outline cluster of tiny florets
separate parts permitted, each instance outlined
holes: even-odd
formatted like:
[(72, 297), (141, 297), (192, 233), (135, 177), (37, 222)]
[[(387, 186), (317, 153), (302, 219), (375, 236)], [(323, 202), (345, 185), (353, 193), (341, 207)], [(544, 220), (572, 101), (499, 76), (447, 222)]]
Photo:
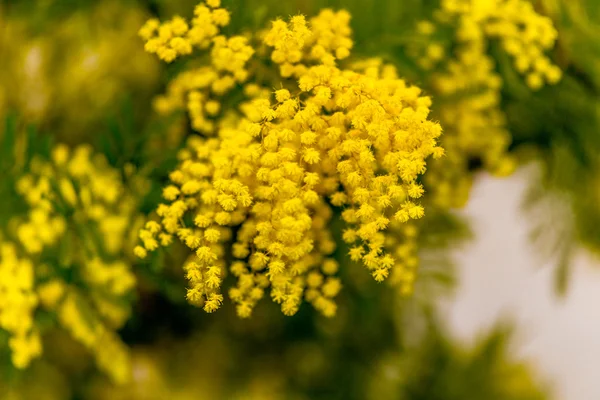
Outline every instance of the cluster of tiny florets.
[[(431, 187), (433, 200), (442, 207), (462, 206), (468, 198), (471, 180), (468, 170), (470, 160), (480, 161), (484, 168), (497, 176), (509, 175), (515, 169), (515, 160), (507, 153), (512, 137), (506, 126), (506, 118), (500, 103), (503, 80), (489, 51), (492, 42), (497, 41), (506, 52), (514, 58), (516, 70), (525, 75), (527, 85), (533, 90), (539, 90), (545, 83), (554, 84), (561, 78), (561, 72), (544, 53), (555, 45), (556, 33), (549, 18), (537, 14), (530, 3), (522, 0), (499, 0), (491, 1), (469, 0), (443, 0), (432, 21), (421, 21), (416, 26), (418, 35), (424, 39), (408, 49), (419, 65), (428, 72), (428, 85), (437, 98), (436, 115), (447, 132), (442, 143), (449, 156), (433, 164), (426, 178), (427, 187)], [(437, 35), (440, 30), (445, 31), (449, 28), (456, 32), (449, 40), (446, 34)], [(419, 43), (428, 43), (423, 48)]]
[(229, 12), (225, 9), (220, 7), (220, 1), (213, 0), (197, 6), (194, 11), (194, 17), (190, 24), (181, 17), (177, 16), (168, 21), (161, 24), (158, 19), (150, 19), (139, 31), (140, 36), (146, 40), (145, 51), (157, 54), (159, 58), (170, 63), (178, 57), (191, 54), (194, 47), (204, 49), (210, 46), (213, 40), (220, 32), (220, 28), (229, 24), (230, 20)]
[[(238, 282), (228, 293), (240, 317), (249, 317), (258, 301), (268, 293), (286, 315), (294, 315), (304, 299), (327, 317), (336, 313), (335, 297), (343, 286), (335, 275), (340, 265), (331, 257), (336, 247), (330, 228), (332, 218), (339, 214), (345, 223), (342, 240), (350, 245), (349, 255), (352, 260), (363, 264), (377, 281), (383, 281), (398, 265), (398, 260), (386, 250), (389, 224), (402, 224), (422, 217), (425, 211), (418, 201), (424, 192), (418, 177), (426, 171), (426, 158), (442, 156), (443, 150), (436, 145), (441, 126), (427, 119), (431, 102), (417, 87), (408, 85), (396, 75), (395, 69), (376, 59), (338, 65), (350, 55), (352, 44), (349, 13), (326, 10), (308, 22), (303, 16), (292, 17), (290, 21), (275, 20), (270, 29), (250, 41), (216, 35), (210, 44), (212, 65), (183, 73), (156, 104), (163, 112), (187, 109), (193, 128), (208, 135), (190, 137), (180, 156), (180, 164), (170, 175), (171, 183), (162, 190), (166, 202), (157, 208), (159, 221), (149, 221), (140, 233), (141, 244), (134, 250), (142, 259), (149, 252), (178, 240), (194, 251), (184, 266), (189, 285), (187, 299), (210, 313), (218, 309), (224, 301), (221, 285), (226, 273), (235, 276)], [(231, 85), (242, 85), (244, 99), (224, 110), (225, 98), (220, 107), (209, 106), (216, 96), (227, 94), (217, 83), (225, 76), (231, 77)], [(262, 51), (253, 52), (250, 43)], [(272, 77), (272, 81), (261, 83), (267, 77)]]
[(94, 155), (90, 147), (81, 146), (73, 150), (59, 144), (53, 150), (51, 160), (36, 158), (29, 165), (29, 171), (18, 180), (16, 190), (26, 205), (27, 213), (12, 218), (0, 241), (0, 327), (11, 335), (10, 341), (13, 363), (16, 367), (23, 368), (42, 352), (41, 339), (43, 332), (34, 321), (34, 313), (39, 308), (55, 314), (57, 323), (93, 353), (99, 366), (118, 382), (126, 381), (129, 372), (127, 351), (114, 331), (124, 324), (130, 312), (128, 299), (137, 281), (123, 251), (130, 242), (130, 229), (137, 205), (133, 196), (126, 190), (119, 172), (108, 165), (103, 156)]
[(544, 53), (553, 47), (557, 38), (557, 32), (550, 18), (537, 13), (530, 2), (523, 0), (443, 0), (442, 5), (442, 12), (445, 18), (459, 20), (457, 39), (461, 42), (479, 41), (484, 37), (494, 40), (498, 40), (505, 51), (513, 57), (515, 67), (518, 71), (526, 76), (526, 81), (529, 87), (534, 90), (540, 89), (545, 83), (554, 84), (560, 80), (562, 73), (560, 69), (554, 65)]

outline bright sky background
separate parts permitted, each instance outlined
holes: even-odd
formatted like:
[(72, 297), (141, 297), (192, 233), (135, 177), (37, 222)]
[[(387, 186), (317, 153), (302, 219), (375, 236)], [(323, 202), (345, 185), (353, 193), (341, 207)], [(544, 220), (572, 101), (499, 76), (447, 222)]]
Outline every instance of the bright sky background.
[(553, 264), (537, 257), (528, 239), (530, 221), (520, 212), (520, 203), (527, 185), (528, 171), (522, 171), (511, 178), (500, 180), (481, 175), (474, 188), (471, 200), (464, 213), (471, 220), (475, 239), (457, 254), (459, 288), (455, 298), (448, 302), (447, 322), (455, 336), (467, 343), (493, 327), (497, 320), (510, 319), (518, 325), (513, 344), (516, 354), (527, 358), (536, 366), (540, 376), (553, 385), (557, 400), (600, 400), (600, 262), (583, 253), (575, 260), (574, 271), (567, 298), (556, 298), (553, 292)]

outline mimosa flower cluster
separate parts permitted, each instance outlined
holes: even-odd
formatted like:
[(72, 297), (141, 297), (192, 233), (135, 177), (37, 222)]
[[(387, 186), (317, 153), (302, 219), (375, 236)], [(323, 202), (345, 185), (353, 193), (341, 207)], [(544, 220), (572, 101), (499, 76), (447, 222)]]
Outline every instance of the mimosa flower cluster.
[[(28, 209), (24, 215), (13, 217), (0, 239), (0, 328), (8, 332), (13, 364), (19, 368), (27, 367), (31, 361), (42, 354), (41, 338), (45, 330), (61, 328), (86, 347), (94, 356), (99, 367), (118, 382), (126, 381), (130, 372), (127, 349), (114, 330), (121, 327), (129, 316), (132, 294), (136, 281), (124, 249), (130, 246), (135, 237), (130, 228), (136, 214), (138, 205), (133, 195), (129, 193), (119, 172), (111, 167), (102, 155), (94, 155), (90, 146), (81, 146), (72, 150), (62, 144), (53, 149), (51, 160), (34, 158), (28, 167), (29, 171), (18, 180), (16, 190)], [(41, 314), (52, 315), (53, 326), (38, 327), (37, 318)]]
[[(506, 117), (500, 105), (503, 80), (490, 53), (490, 48), (495, 42), (514, 59), (514, 67), (523, 75), (530, 90), (539, 90), (545, 83), (554, 84), (560, 80), (562, 74), (559, 68), (551, 63), (545, 52), (551, 49), (556, 41), (557, 33), (548, 17), (537, 14), (529, 2), (522, 0), (443, 0), (432, 21), (422, 21), (417, 24), (417, 31), (427, 45), (421, 48), (413, 46), (411, 52), (417, 59), (418, 64), (428, 72), (428, 86), (436, 96), (436, 115), (447, 132), (442, 143), (449, 156), (434, 164), (426, 180), (433, 193), (432, 197), (440, 206), (449, 207), (462, 206), (468, 198), (471, 181), (468, 171), (470, 161), (480, 162), (485, 169), (498, 176), (508, 175), (514, 170), (516, 162), (508, 152), (512, 137), (506, 126)], [(450, 29), (455, 33), (449, 40), (446, 34), (438, 35), (437, 31), (444, 31)]]
[(425, 211), (418, 201), (425, 192), (418, 178), (426, 171), (426, 159), (444, 155), (437, 143), (441, 126), (428, 119), (432, 100), (398, 77), (394, 68), (376, 60), (347, 62), (352, 45), (349, 13), (325, 10), (308, 22), (303, 15), (273, 22), (270, 29), (253, 37), (221, 35), (219, 29), (228, 23), (229, 16), (216, 0), (198, 4), (191, 24), (178, 17), (163, 24), (151, 19), (140, 31), (148, 50), (168, 62), (199, 49), (210, 51), (211, 65), (184, 72), (155, 103), (160, 112), (187, 110), (193, 129), (204, 134), (190, 137), (179, 157), (180, 163), (163, 192), (165, 202), (157, 208), (158, 221), (150, 220), (140, 232), (141, 243), (134, 251), (141, 257), (178, 239), (192, 251), (184, 267), (189, 284), (187, 299), (211, 313), (223, 304), (222, 282), (227, 273), (236, 277), (238, 283), (227, 291), (240, 317), (249, 317), (258, 301), (268, 293), (286, 316), (295, 314), (304, 300), (329, 317), (336, 313), (335, 297), (343, 286), (335, 275), (339, 267), (332, 256), (337, 243), (330, 229), (331, 220), (340, 216), (345, 224), (342, 240), (350, 245), (349, 258), (363, 265), (378, 282), (400, 267), (394, 255), (386, 251), (390, 223), (403, 224), (422, 217)]

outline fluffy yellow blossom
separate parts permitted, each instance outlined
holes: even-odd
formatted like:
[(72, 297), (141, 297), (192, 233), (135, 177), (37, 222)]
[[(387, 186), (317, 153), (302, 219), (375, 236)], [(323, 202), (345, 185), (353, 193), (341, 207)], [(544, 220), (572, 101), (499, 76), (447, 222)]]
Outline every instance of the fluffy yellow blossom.
[[(334, 299), (343, 285), (334, 275), (339, 266), (331, 257), (336, 243), (329, 226), (334, 215), (340, 215), (347, 227), (342, 239), (351, 245), (350, 258), (363, 264), (377, 281), (382, 281), (393, 272), (399, 261), (385, 248), (390, 224), (402, 225), (424, 215), (419, 199), (425, 192), (418, 179), (427, 170), (426, 159), (444, 154), (437, 144), (442, 128), (428, 119), (431, 99), (397, 76), (395, 69), (377, 60), (346, 62), (352, 47), (349, 13), (326, 10), (308, 22), (303, 16), (292, 17), (289, 22), (276, 20), (265, 34), (254, 38), (212, 36), (211, 65), (184, 72), (167, 88), (167, 95), (157, 101), (158, 108), (167, 112), (187, 107), (193, 128), (206, 136), (191, 136), (179, 156), (180, 163), (163, 191), (164, 202), (157, 209), (160, 224), (151, 221), (139, 232), (140, 244), (134, 251), (141, 258), (165, 243), (160, 236), (178, 238), (192, 253), (183, 268), (189, 283), (187, 300), (212, 313), (223, 303), (222, 282), (227, 274), (233, 275), (238, 282), (227, 291), (240, 317), (249, 317), (258, 301), (268, 293), (286, 315), (295, 315), (304, 299), (325, 316), (334, 316), (337, 308)], [(244, 99), (226, 110), (211, 112), (206, 107), (218, 96), (225, 96), (230, 88), (221, 91), (224, 77), (230, 77), (232, 84), (241, 85), (254, 76), (273, 77), (273, 81), (262, 83), (257, 79), (243, 86)], [(279, 67), (266, 73), (272, 61)], [(269, 51), (254, 52), (261, 45)]]
[(218, 7), (219, 1), (209, 1), (207, 5), (203, 4), (198, 5), (194, 11), (194, 16), (190, 24), (182, 18), (177, 16), (166, 22), (162, 23), (155, 19), (148, 20), (144, 26), (140, 29), (139, 34), (146, 42), (145, 47), (146, 51), (157, 54), (159, 58), (167, 62), (171, 62), (180, 56), (190, 54), (194, 46), (201, 48), (207, 48), (219, 33), (220, 28), (229, 24), (229, 14), (226, 9)]
[(16, 188), (28, 209), (26, 214), (14, 217), (0, 243), (0, 328), (12, 335), (9, 342), (15, 367), (23, 368), (43, 352), (40, 337), (44, 333), (34, 322), (33, 315), (38, 307), (55, 314), (59, 325), (94, 354), (98, 365), (117, 382), (127, 380), (129, 371), (127, 350), (114, 331), (124, 324), (130, 312), (129, 300), (137, 282), (123, 249), (129, 247), (130, 228), (137, 209), (137, 200), (123, 182), (120, 172), (110, 166), (104, 157), (93, 153), (91, 147), (83, 146), (72, 149), (58, 144), (53, 150), (50, 159), (34, 158), (23, 176), (18, 180)]

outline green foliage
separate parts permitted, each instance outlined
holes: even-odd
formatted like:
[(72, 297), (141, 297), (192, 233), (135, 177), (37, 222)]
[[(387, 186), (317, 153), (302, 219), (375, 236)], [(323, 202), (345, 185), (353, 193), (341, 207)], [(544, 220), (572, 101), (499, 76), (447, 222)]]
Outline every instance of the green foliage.
[(398, 388), (398, 396), (392, 398), (411, 400), (540, 400), (546, 399), (546, 394), (537, 386), (526, 366), (507, 357), (510, 330), (500, 327), (478, 341), (474, 346), (464, 347), (453, 342), (433, 323), (429, 328), (426, 338), (417, 350), (400, 364)]
[(600, 16), (598, 2), (591, 0), (542, 0), (541, 5), (555, 21), (561, 37), (556, 56), (566, 73), (562, 81), (555, 86), (545, 88), (534, 95), (520, 88), (516, 80), (511, 80), (505, 91), (506, 108), (513, 137), (513, 149), (527, 161), (538, 160), (539, 174), (532, 180), (528, 196), (524, 200), (525, 211), (532, 217), (533, 226), (532, 235), (537, 248), (543, 257), (557, 259), (556, 276), (556, 289), (563, 295), (567, 290), (573, 256), (581, 245), (600, 255), (600, 192), (598, 188), (600, 180), (598, 173), (600, 165), (600, 89), (597, 72), (600, 68), (600, 48), (598, 42)]

